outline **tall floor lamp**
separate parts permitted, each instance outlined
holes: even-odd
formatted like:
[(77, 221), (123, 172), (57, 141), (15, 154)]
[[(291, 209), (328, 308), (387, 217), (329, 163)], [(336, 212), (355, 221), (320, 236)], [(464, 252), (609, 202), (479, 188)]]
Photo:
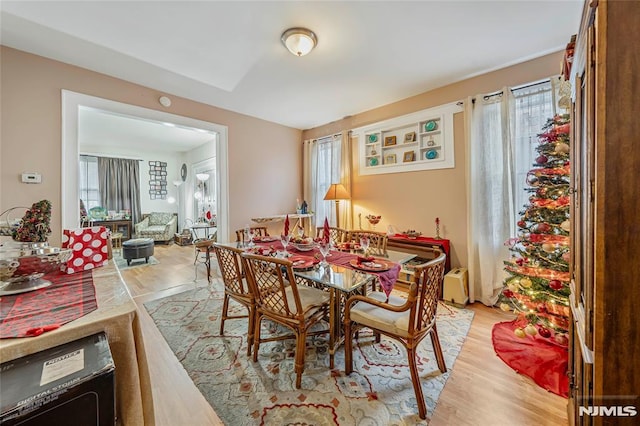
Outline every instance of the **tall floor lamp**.
[(338, 183), (336, 184), (331, 184), (325, 196), (324, 195), (324, 200), (334, 200), (336, 208), (336, 227), (340, 228), (339, 221), (339, 200), (346, 200), (350, 199), (350, 195), (342, 183)]
[(180, 187), (184, 182), (181, 180), (175, 180), (171, 183), (176, 187), (177, 212), (176, 219), (178, 226), (177, 224), (177, 229), (180, 233), (181, 232), (180, 221), (179, 222), (180, 214), (180, 207), (181, 203), (180, 196)]

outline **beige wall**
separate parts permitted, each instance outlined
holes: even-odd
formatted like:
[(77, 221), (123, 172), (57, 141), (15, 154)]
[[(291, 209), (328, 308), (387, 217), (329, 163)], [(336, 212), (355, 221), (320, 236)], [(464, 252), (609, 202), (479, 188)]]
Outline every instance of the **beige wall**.
[[(251, 217), (289, 212), (295, 210), (295, 199), (301, 195), (301, 131), (189, 100), (80, 68), (2, 46), (0, 52), (0, 125), (0, 212), (12, 206), (28, 206), (42, 199), (49, 199), (53, 205), (51, 242), (59, 245), (61, 232), (61, 155), (61, 93), (62, 89), (228, 126), (229, 195), (230, 230), (242, 227)], [(21, 184), (20, 175), (25, 171), (42, 173), (43, 184)], [(173, 101), (170, 108), (165, 109), (157, 102), (160, 95), (169, 95)]]
[[(441, 236), (451, 240), (452, 254), (452, 266), (467, 266), (467, 217), (465, 163), (464, 113), (454, 115), (455, 168), (449, 169), (363, 176), (354, 175), (352, 182), (352, 192), (354, 227), (358, 227), (358, 213), (362, 214), (363, 228), (369, 228), (364, 215), (371, 213), (382, 215), (382, 221), (377, 226), (378, 230), (386, 230), (390, 223), (402, 230), (409, 228), (419, 230), (425, 235), (433, 236), (435, 232), (435, 218), (440, 217)], [(498, 91), (504, 86), (512, 87), (543, 79), (559, 73), (562, 56), (562, 51), (530, 61), (456, 83), (316, 128), (304, 131), (302, 139), (311, 139), (358, 127), (432, 107), (461, 100), (473, 95)], [(357, 139), (353, 139), (354, 150), (353, 167), (357, 169)]]

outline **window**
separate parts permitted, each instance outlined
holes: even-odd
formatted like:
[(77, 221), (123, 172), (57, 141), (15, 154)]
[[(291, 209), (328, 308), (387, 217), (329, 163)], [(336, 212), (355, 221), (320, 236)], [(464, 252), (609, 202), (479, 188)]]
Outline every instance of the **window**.
[(316, 207), (314, 222), (316, 226), (322, 226), (325, 217), (332, 218), (331, 222), (335, 224), (335, 209), (333, 206), (333, 201), (325, 201), (324, 197), (329, 188), (332, 183), (339, 183), (341, 178), (341, 172), (340, 168), (341, 160), (342, 138), (341, 134), (321, 138), (315, 141), (316, 165), (314, 203)]
[(98, 173), (98, 159), (94, 156), (81, 155), (79, 161), (79, 197), (84, 202), (86, 210), (100, 206), (99, 178)]
[(536, 159), (539, 155), (535, 149), (538, 144), (537, 134), (542, 133), (542, 129), (548, 119), (554, 116), (552, 85), (550, 81), (519, 89), (512, 90), (515, 101), (515, 125), (514, 131), (515, 135), (514, 146), (514, 175), (515, 179), (514, 190), (516, 222), (520, 219), (520, 212), (524, 205), (529, 203), (530, 193), (524, 189), (529, 187), (526, 182), (527, 173), (532, 169)]

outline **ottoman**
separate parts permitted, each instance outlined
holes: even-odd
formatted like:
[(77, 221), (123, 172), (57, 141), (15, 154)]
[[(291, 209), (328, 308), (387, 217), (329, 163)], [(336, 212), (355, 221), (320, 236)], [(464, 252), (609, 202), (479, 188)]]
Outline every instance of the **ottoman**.
[(148, 263), (148, 258), (154, 254), (154, 240), (150, 238), (138, 238), (134, 239), (130, 239), (122, 243), (122, 252), (123, 258), (127, 260), (127, 265), (130, 265), (132, 259), (145, 258), (146, 263)]

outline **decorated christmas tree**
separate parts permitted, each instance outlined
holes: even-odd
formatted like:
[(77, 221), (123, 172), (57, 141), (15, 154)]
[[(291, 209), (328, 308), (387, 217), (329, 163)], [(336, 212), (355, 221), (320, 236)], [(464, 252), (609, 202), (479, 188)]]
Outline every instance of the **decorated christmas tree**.
[(46, 242), (51, 232), (50, 224), (51, 218), (51, 203), (47, 200), (43, 200), (33, 204), (31, 208), (27, 210), (21, 221), (19, 227), (13, 231), (12, 237), (15, 241), (26, 242)]
[(552, 339), (560, 345), (567, 345), (569, 306), (569, 208), (570, 169), (569, 160), (569, 115), (558, 115), (548, 120), (538, 137), (540, 142), (536, 149), (539, 155), (535, 161), (534, 167), (527, 175), (529, 202), (520, 213), (521, 217), (517, 224), (519, 236), (508, 241), (513, 258), (505, 262), (505, 269), (508, 273), (500, 304), (502, 310), (513, 310), (518, 316), (518, 326), (514, 331), (516, 336), (524, 338), (528, 335)]

